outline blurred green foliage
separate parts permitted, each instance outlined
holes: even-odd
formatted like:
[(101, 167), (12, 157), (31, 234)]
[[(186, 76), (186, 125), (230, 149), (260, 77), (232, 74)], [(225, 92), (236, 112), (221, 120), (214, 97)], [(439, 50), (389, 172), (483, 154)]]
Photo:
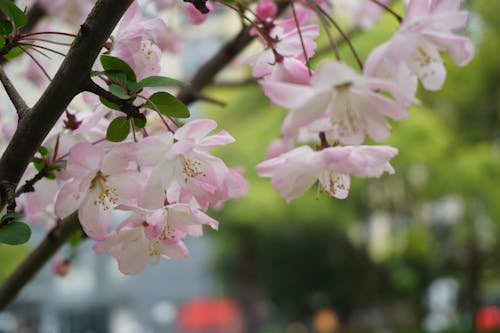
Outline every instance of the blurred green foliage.
[(29, 249), (26, 245), (20, 245), (14, 246), (10, 245), (0, 244), (0, 282), (4, 280), (21, 262), (28, 253)]

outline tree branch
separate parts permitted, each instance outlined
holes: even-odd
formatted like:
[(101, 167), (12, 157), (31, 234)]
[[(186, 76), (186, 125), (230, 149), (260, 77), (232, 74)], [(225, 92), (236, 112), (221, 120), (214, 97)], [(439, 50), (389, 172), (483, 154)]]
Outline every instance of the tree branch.
[(182, 88), (177, 97), (186, 104), (189, 104), (195, 101), (200, 91), (212, 82), (217, 74), (221, 70), (231, 61), (252, 41), (254, 37), (250, 36), (249, 31), (250, 28), (245, 26), (233, 39), (228, 42), (209, 60), (203, 65), (199, 69), (190, 82), (190, 85)]
[(14, 273), (10, 275), (0, 287), (0, 311), (13, 300), (19, 292), (34, 276), (68, 239), (72, 235), (77, 231), (81, 229), (78, 219), (77, 211), (60, 222), (46, 237), (38, 246), (23, 262)]
[(13, 85), (8, 77), (4, 71), (2, 66), (0, 64), (0, 80), (4, 87), (18, 114), (18, 118), (20, 121), (23, 116), (29, 109), (29, 108), (14, 86)]
[(98, 96), (102, 97), (112, 103), (117, 105), (123, 113), (129, 116), (141, 119), (145, 119), (145, 116), (141, 113), (139, 111), (138, 107), (126, 100), (121, 99), (117, 97), (97, 84), (89, 78), (88, 78), (84, 86), (84, 90), (92, 93)]

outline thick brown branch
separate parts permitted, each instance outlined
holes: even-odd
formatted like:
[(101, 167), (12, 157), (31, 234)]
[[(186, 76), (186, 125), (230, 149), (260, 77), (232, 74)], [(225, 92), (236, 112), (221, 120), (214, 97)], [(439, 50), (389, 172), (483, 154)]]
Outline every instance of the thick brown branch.
[(253, 38), (249, 34), (249, 28), (245, 26), (232, 40), (227, 43), (208, 61), (203, 65), (200, 68), (190, 82), (190, 86), (186, 86), (178, 93), (178, 98), (186, 104), (190, 104), (196, 100), (199, 92), (213, 81), (218, 72), (226, 66), (231, 61), (250, 43)]

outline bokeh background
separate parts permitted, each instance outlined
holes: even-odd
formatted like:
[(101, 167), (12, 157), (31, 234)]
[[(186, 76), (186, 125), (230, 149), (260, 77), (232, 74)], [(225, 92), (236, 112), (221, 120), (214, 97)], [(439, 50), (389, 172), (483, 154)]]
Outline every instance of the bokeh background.
[[(197, 115), (214, 118), (237, 139), (236, 143), (216, 151), (230, 166), (241, 166), (250, 185), (248, 197), (227, 203), (223, 209), (212, 213), (222, 222), (219, 232), (207, 232), (206, 237), (189, 241), (190, 257), (182, 262), (164, 261), (139, 276), (124, 277), (116, 269), (116, 263), (108, 256), (95, 257), (89, 242), (81, 244), (73, 256), (73, 267), (67, 278), (55, 278), (47, 267), (8, 309), (0, 315), (0, 332), (168, 332), (191, 333), (239, 332), (286, 333), (388, 332), (401, 333), (432, 332), (500, 332), (500, 0), (470, 0), (465, 3), (471, 12), (469, 28), (464, 32), (472, 38), (476, 46), (476, 56), (465, 68), (458, 68), (448, 59), (448, 76), (443, 90), (436, 93), (419, 92), (420, 106), (412, 107), (410, 119), (392, 125), (392, 135), (386, 143), (399, 148), (399, 154), (392, 162), (397, 174), (369, 180), (354, 179), (349, 197), (341, 201), (330, 198), (315, 187), (306, 195), (287, 204), (270, 185), (269, 180), (258, 178), (254, 166), (264, 159), (268, 144), (278, 136), (285, 110), (272, 106), (256, 84), (223, 80), (206, 93), (228, 103), (225, 108), (201, 104), (195, 106)], [(372, 48), (390, 37), (396, 26), (393, 18), (386, 14), (374, 30), (362, 33), (349, 29), (353, 44), (364, 60)], [(28, 246), (0, 246), (0, 280), (6, 277), (36, 243), (37, 235)], [(341, 51), (345, 62), (353, 62), (349, 51), (342, 43)], [(334, 56), (329, 48), (320, 46), (319, 58)], [(73, 250), (63, 248), (61, 256)], [(38, 239), (44, 235), (40, 229)]]

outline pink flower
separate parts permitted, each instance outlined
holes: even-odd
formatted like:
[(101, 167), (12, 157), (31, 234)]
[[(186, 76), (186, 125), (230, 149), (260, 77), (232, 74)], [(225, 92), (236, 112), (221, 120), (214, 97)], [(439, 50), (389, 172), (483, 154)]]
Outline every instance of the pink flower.
[(139, 145), (139, 157), (143, 165), (154, 166), (148, 183), (146, 193), (146, 201), (153, 207), (163, 206), (166, 190), (174, 184), (179, 185), (178, 195), (175, 202), (189, 202), (193, 197), (204, 210), (210, 205), (220, 204), (231, 196), (241, 196), (246, 190), (246, 184), (242, 177), (229, 169), (222, 160), (212, 155), (208, 151), (212, 148), (234, 142), (234, 138), (224, 131), (212, 135), (208, 135), (217, 125), (215, 121), (206, 119), (201, 119), (190, 122), (177, 130), (173, 136), (166, 136), (158, 138), (145, 139)]
[[(446, 51), (458, 66), (462, 66), (468, 63), (474, 52), (474, 47), (470, 39), (454, 34), (453, 30), (464, 27), (467, 21), (468, 13), (459, 9), (461, 0), (434, 0), (428, 1), (410, 0), (407, 9), (406, 15), (400, 27), (391, 40), (381, 45), (373, 51), (367, 60), (364, 73), (371, 76), (384, 77), (390, 76), (402, 84), (411, 80), (411, 75), (418, 77), (426, 90), (439, 90), (443, 85), (446, 75), (446, 70), (438, 51)], [(412, 84), (406, 84), (410, 90), (415, 89), (416, 81)]]
[(150, 210), (133, 207), (123, 207), (133, 210), (133, 214), (117, 228), (115, 232), (109, 235), (103, 240), (94, 245), (94, 249), (97, 254), (108, 252), (117, 260), (120, 271), (124, 274), (137, 274), (144, 270), (150, 257), (154, 258), (152, 264), (156, 265), (161, 258), (172, 259), (183, 259), (189, 254), (183, 240), (187, 235), (197, 237), (203, 234), (203, 225), (208, 224), (214, 229), (218, 229), (218, 222), (199, 210), (193, 208), (186, 204), (173, 204), (158, 209)]
[(259, 176), (271, 178), (272, 184), (287, 201), (294, 199), (306, 191), (318, 180), (326, 192), (335, 198), (342, 199), (347, 197), (350, 186), (350, 175), (358, 177), (380, 177), (383, 172), (394, 173), (393, 167), (389, 164), (389, 160), (397, 154), (397, 149), (387, 146), (361, 146), (331, 147), (318, 151), (314, 151), (308, 146), (301, 146), (275, 158), (263, 162), (256, 166)]
[[(282, 82), (266, 81), (262, 84), (266, 93), (271, 99), (275, 103), (292, 109), (283, 123), (282, 132), (285, 139), (296, 138), (301, 128), (307, 127), (317, 121), (323, 125), (319, 130), (328, 132), (329, 136), (343, 144), (361, 144), (367, 135), (378, 141), (386, 139), (390, 132), (390, 128), (385, 119), (386, 116), (398, 120), (407, 117), (407, 112), (405, 108), (413, 99), (390, 81), (362, 76), (354, 72), (350, 67), (338, 62), (323, 62), (309, 85)], [(386, 91), (394, 96), (395, 100), (379, 93), (380, 90)]]
[(75, 145), (70, 151), (66, 171), (72, 178), (66, 181), (58, 193), (55, 204), (55, 212), (58, 217), (63, 218), (67, 216), (77, 209), (80, 222), (87, 235), (96, 240), (103, 240), (112, 222), (111, 218), (112, 210), (121, 203), (134, 198), (141, 189), (141, 174), (133, 172), (129, 165), (132, 158), (122, 151), (130, 150), (131, 146), (106, 153), (102, 148), (94, 146), (86, 142), (82, 142)]
[(140, 7), (135, 0), (124, 15), (117, 32), (111, 54), (125, 61), (130, 65), (137, 75), (138, 79), (153, 75), (157, 75), (160, 71), (160, 63), (162, 50), (168, 47), (170, 41), (167, 36), (172, 36), (165, 24), (160, 18), (145, 20)]
[[(271, 31), (265, 40), (266, 48), (258, 53), (251, 56), (244, 60), (244, 63), (253, 65), (252, 75), (255, 77), (263, 77), (273, 72), (273, 68), (277, 63), (282, 62), (284, 58), (293, 58), (298, 59), (305, 63), (305, 57), (301, 41), (297, 27), (289, 31), (278, 25)], [(316, 44), (314, 40), (319, 34), (319, 25), (307, 25), (300, 27), (306, 53), (309, 58), (313, 56), (316, 48)]]
[(270, 21), (274, 20), (275, 17), (278, 9), (276, 4), (274, 1), (268, 0), (260, 0), (257, 5), (256, 12), (257, 17), (261, 20), (264, 21)]

